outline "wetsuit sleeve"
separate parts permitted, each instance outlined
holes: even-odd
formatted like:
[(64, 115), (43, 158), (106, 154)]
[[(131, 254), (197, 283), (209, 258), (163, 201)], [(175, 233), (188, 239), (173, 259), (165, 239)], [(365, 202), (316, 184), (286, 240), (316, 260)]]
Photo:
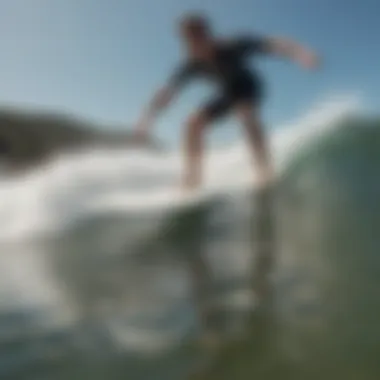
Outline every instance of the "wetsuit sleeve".
[(249, 55), (259, 53), (265, 53), (269, 52), (270, 49), (269, 42), (265, 37), (255, 36), (245, 36), (237, 39), (236, 44), (237, 49), (241, 55)]
[(169, 86), (174, 89), (176, 90), (180, 90), (195, 77), (197, 73), (197, 69), (195, 65), (191, 63), (186, 63), (181, 65), (174, 71), (169, 80)]

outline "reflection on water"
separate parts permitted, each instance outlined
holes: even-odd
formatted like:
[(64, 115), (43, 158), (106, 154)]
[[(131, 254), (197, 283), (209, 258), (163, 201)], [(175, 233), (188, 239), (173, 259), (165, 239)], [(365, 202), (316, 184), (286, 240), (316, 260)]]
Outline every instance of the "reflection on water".
[[(252, 267), (249, 280), (246, 284), (245, 292), (249, 295), (249, 308), (241, 310), (232, 308), (223, 310), (230, 317), (228, 320), (230, 328), (235, 323), (234, 335), (224, 336), (216, 345), (206, 346), (212, 359), (190, 378), (199, 379), (205, 379), (234, 378), (239, 372), (248, 379), (252, 374), (250, 368), (251, 364), (245, 363), (247, 352), (251, 353), (253, 341), (257, 351), (265, 352), (271, 339), (275, 326), (273, 322), (273, 279), (275, 255), (276, 221), (275, 193), (274, 188), (266, 191), (255, 192), (250, 200), (252, 205), (251, 216), (249, 224), (247, 245), (250, 253), (250, 259), (246, 264)], [(235, 373), (227, 375), (231, 369), (235, 368), (234, 360), (243, 360), (244, 366)], [(249, 362), (254, 360), (254, 356), (249, 358)]]

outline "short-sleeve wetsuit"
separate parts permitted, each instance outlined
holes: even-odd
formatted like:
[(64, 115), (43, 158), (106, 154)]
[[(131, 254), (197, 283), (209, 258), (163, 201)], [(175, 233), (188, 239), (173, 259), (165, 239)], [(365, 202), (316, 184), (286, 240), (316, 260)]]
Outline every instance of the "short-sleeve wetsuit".
[(266, 39), (255, 37), (241, 37), (225, 42), (216, 42), (216, 49), (213, 63), (193, 60), (186, 62), (179, 67), (172, 76), (170, 81), (170, 85), (177, 90), (181, 88), (192, 79), (198, 77), (202, 77), (214, 81), (220, 89), (216, 96), (215, 96), (201, 108), (210, 121), (225, 115), (233, 106), (242, 101), (260, 102), (263, 94), (263, 87), (259, 75), (254, 71), (248, 69), (248, 58), (259, 53), (264, 53), (268, 51), (268, 43)]

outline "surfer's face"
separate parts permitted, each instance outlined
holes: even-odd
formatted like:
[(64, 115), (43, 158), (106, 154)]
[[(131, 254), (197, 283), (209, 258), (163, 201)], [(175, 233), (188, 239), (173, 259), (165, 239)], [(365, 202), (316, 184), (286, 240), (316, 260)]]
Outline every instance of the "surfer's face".
[(184, 25), (181, 29), (181, 33), (182, 37), (191, 56), (202, 59), (208, 58), (210, 54), (211, 50), (211, 40), (209, 31), (207, 27), (201, 25), (197, 26), (191, 25)]

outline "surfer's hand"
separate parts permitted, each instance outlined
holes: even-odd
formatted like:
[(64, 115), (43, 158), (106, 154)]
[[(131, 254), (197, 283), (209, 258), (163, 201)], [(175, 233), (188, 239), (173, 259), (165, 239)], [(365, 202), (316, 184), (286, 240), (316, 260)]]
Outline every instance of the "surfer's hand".
[(149, 139), (149, 134), (147, 129), (140, 125), (135, 130), (133, 134), (134, 140), (138, 143), (146, 143)]
[(315, 70), (319, 68), (321, 64), (321, 60), (320, 59), (317, 55), (312, 52), (304, 51), (302, 51), (298, 56), (298, 61), (301, 66), (306, 69), (311, 70)]

